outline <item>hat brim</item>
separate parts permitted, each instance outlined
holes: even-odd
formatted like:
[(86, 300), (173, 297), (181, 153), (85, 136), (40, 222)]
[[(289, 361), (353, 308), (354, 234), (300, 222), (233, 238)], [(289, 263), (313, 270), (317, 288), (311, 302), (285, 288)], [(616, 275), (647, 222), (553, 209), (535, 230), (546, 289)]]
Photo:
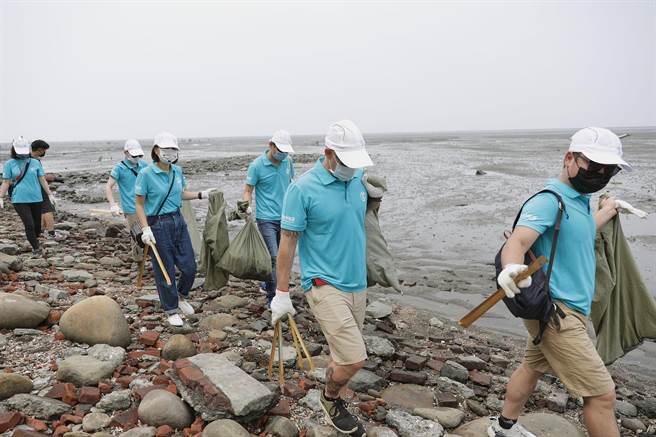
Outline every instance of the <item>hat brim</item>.
[(140, 156), (144, 156), (144, 151), (140, 148), (138, 149), (126, 150), (130, 156), (135, 157)]
[(14, 148), (15, 153), (19, 155), (26, 155), (30, 153), (30, 146), (28, 145), (24, 145), (26, 146), (13, 146)]
[(161, 149), (171, 149), (180, 150), (178, 145), (169, 144), (159, 145), (157, 144), (155, 145)]
[(359, 150), (341, 151), (335, 150), (336, 155), (343, 164), (350, 168), (362, 168), (367, 167), (375, 165), (364, 148)]
[(291, 144), (287, 144), (279, 143), (272, 141), (271, 141), (281, 152), (288, 153), (295, 153), (293, 148)]
[(583, 147), (581, 148), (574, 148), (570, 149), (570, 151), (582, 153), (585, 157), (592, 161), (600, 164), (611, 165), (618, 165), (622, 169), (628, 172), (632, 171), (632, 167), (625, 161), (621, 157), (616, 154), (603, 152), (592, 150)]

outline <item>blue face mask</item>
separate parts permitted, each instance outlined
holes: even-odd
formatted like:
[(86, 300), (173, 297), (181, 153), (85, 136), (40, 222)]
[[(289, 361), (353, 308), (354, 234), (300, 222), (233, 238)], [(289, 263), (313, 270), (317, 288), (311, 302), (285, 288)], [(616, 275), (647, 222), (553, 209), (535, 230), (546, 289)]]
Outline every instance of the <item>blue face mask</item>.
[(342, 164), (336, 160), (336, 166), (332, 173), (334, 177), (343, 182), (347, 182), (351, 180), (354, 176), (357, 169), (347, 167)]
[(288, 154), (289, 153), (277, 151), (273, 153), (273, 158), (278, 161), (282, 161), (285, 160)]

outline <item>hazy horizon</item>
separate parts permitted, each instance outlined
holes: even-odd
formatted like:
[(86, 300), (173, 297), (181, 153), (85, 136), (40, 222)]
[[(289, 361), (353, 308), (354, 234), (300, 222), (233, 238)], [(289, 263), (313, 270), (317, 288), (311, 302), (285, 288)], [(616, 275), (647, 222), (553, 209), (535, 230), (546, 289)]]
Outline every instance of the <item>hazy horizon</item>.
[(656, 126), (656, 1), (592, 2), (468, 2), (400, 3), (278, 2), (223, 3), (24, 1), (0, 0), (0, 143), (18, 135), (52, 141), (103, 141), (133, 137), (147, 139), (166, 129), (181, 138), (263, 137), (282, 127), (294, 135), (323, 135), (331, 121), (347, 118), (354, 120), (365, 134), (434, 133), (524, 130), (573, 130), (586, 126)]

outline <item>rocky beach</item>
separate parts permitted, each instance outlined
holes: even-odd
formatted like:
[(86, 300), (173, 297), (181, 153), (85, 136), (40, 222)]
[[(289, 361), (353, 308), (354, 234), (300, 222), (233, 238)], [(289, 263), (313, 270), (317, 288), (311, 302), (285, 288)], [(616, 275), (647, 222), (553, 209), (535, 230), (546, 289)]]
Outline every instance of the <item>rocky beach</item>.
[[(328, 348), (298, 288), (292, 294), (299, 313), (295, 318), (314, 361), (315, 371), (300, 370), (288, 329), (284, 328), (285, 385), (269, 379), (266, 371), (273, 332), (264, 300), (255, 281), (232, 280), (223, 290), (204, 290), (202, 278), (197, 279), (191, 301), (197, 312), (179, 329), (168, 328), (161, 313), (152, 277), (147, 271), (143, 290), (134, 287), (138, 267), (128, 255), (129, 241), (124, 227), (107, 221), (60, 212), (57, 227), (64, 240), (44, 242), (45, 257), (31, 258), (21, 225), (9, 209), (0, 216), (0, 436), (35, 437), (44, 435), (75, 437), (120, 435), (127, 437), (164, 437), (172, 435), (213, 437), (232, 436), (338, 436), (325, 422), (318, 403), (328, 357)], [(489, 416), (499, 413), (508, 376), (521, 360), (522, 340), (477, 329), (464, 330), (433, 313), (393, 302), (383, 294), (371, 293), (364, 331), (369, 357), (366, 368), (360, 371), (342, 394), (367, 425), (368, 436), (482, 436)], [(530, 399), (524, 424), (540, 436), (583, 436), (580, 424), (581, 400), (570, 398), (559, 381), (545, 376)], [(656, 390), (650, 377), (639, 380), (614, 371), (618, 394), (617, 417), (624, 435), (656, 433)]]

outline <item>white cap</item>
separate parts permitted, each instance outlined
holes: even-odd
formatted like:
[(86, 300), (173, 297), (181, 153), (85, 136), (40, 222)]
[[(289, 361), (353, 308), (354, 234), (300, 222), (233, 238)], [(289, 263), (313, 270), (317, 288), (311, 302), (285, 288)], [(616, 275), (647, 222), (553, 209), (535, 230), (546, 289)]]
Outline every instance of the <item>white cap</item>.
[(144, 156), (144, 152), (138, 140), (134, 139), (128, 139), (125, 143), (124, 147), (124, 151), (128, 152), (132, 157), (140, 156)]
[(168, 132), (161, 132), (156, 135), (154, 139), (153, 146), (157, 146), (164, 149), (171, 148), (179, 150), (178, 142), (176, 137), (172, 134)]
[(287, 131), (283, 130), (277, 130), (273, 135), (269, 141), (275, 144), (278, 149), (282, 152), (290, 153), (294, 153), (292, 146), (292, 140), (290, 135)]
[(608, 129), (595, 127), (588, 127), (578, 131), (572, 136), (569, 151), (582, 153), (585, 157), (594, 162), (601, 164), (615, 164), (627, 171), (631, 171), (632, 167), (621, 158), (623, 154), (621, 141), (618, 136)]
[(29, 143), (23, 136), (19, 136), (19, 137), (13, 139), (12, 142), (12, 146), (14, 149), (16, 154), (21, 155), (26, 155), (30, 153), (30, 147)]
[(361, 168), (374, 165), (365, 148), (365, 141), (358, 127), (351, 120), (343, 120), (334, 123), (330, 126), (325, 138), (325, 146), (335, 151), (340, 161), (349, 168)]

